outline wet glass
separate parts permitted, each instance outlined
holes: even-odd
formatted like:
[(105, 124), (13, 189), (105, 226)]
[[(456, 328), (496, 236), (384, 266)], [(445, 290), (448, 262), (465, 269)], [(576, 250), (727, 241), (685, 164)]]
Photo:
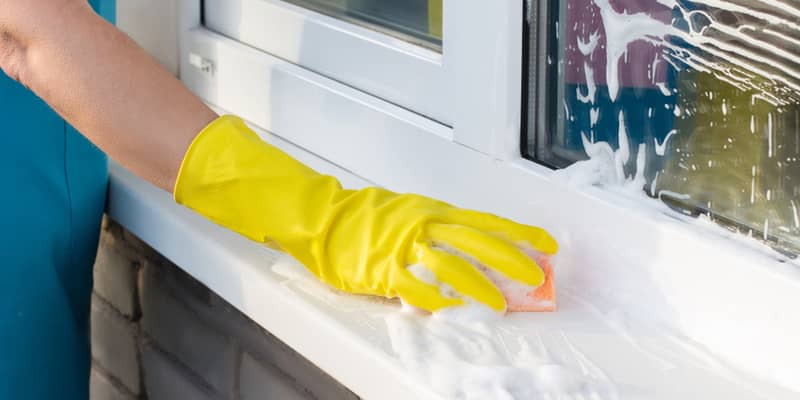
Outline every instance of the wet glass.
[(624, 168), (630, 173), (636, 170), (637, 149), (644, 143), (646, 192), (689, 214), (705, 214), (730, 228), (767, 240), (776, 248), (800, 255), (800, 70), (800, 2), (792, 0), (675, 1), (671, 0), (568, 0), (555, 3), (549, 30), (556, 38), (548, 58), (557, 76), (550, 90), (555, 103), (549, 117), (553, 118), (546, 132), (538, 132), (538, 147), (529, 146), (529, 156), (557, 167), (587, 158), (583, 143), (605, 141), (617, 150), (620, 142), (628, 144), (631, 155)]
[(287, 1), (328, 15), (374, 29), (413, 43), (441, 51), (442, 39), (442, 0), (285, 0)]

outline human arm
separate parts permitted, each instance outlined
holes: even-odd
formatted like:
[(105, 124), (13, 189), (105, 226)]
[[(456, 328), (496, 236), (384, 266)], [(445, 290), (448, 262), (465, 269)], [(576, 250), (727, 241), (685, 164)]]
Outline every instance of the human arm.
[(182, 158), (191, 141), (201, 129), (218, 116), (128, 37), (94, 13), (85, 0), (0, 0), (0, 68), (38, 95), (91, 141), (124, 166), (165, 190), (172, 191)]

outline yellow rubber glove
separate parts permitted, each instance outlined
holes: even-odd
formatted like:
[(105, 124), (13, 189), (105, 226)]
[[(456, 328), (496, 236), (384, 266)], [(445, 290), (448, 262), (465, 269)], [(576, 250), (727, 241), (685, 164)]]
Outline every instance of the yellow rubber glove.
[(542, 229), (518, 224), (492, 215), (456, 208), (443, 202), (413, 194), (398, 194), (382, 189), (344, 190), (335, 178), (318, 173), (262, 140), (237, 117), (223, 116), (210, 124), (194, 140), (184, 158), (174, 190), (175, 200), (220, 224), (259, 242), (273, 241), (303, 264), (321, 280), (346, 292), (401, 298), (412, 305), (430, 311), (463, 303), (461, 299), (442, 296), (438, 287), (418, 280), (406, 267), (413, 264), (422, 264), (432, 271), (440, 282), (501, 312), (505, 310), (506, 303), (498, 289), (465, 259), (439, 249), (443, 247), (465, 254), (511, 278), (533, 286), (541, 285), (544, 278), (541, 269), (516, 246), (525, 244), (545, 253), (553, 253), (558, 249), (555, 240)]

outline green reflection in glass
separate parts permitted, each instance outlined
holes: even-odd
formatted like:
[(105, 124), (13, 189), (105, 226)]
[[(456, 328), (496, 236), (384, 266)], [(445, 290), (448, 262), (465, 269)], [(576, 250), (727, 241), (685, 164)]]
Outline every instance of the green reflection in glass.
[(548, 30), (558, 43), (548, 53), (558, 75), (550, 91), (556, 99), (549, 114), (551, 130), (537, 133), (543, 149), (533, 155), (539, 160), (560, 167), (586, 157), (582, 140), (608, 142), (615, 150), (621, 145), (617, 132), (624, 132), (631, 156), (624, 169), (631, 174), (634, 170), (640, 144), (645, 150), (645, 175), (647, 179), (644, 191), (689, 214), (706, 214), (721, 224), (772, 243), (777, 249), (800, 255), (800, 55), (800, 26), (794, 16), (800, 13), (800, 5), (757, 7), (748, 4), (710, 3), (689, 0), (676, 3), (653, 0), (570, 0), (557, 3)]
[(741, 230), (751, 230), (761, 238), (775, 242), (782, 247), (800, 249), (800, 221), (798, 217), (798, 200), (800, 193), (800, 105), (791, 103), (780, 105), (773, 104), (758, 91), (737, 88), (708, 73), (695, 71), (683, 71), (678, 76), (678, 92), (676, 105), (681, 112), (675, 119), (674, 134), (667, 159), (656, 181), (655, 191), (667, 190), (690, 196), (687, 202), (709, 212), (722, 222), (727, 222)]
[(442, 28), (442, 0), (286, 0), (292, 3), (338, 18), (384, 32), (416, 44), (440, 51), (443, 37)]

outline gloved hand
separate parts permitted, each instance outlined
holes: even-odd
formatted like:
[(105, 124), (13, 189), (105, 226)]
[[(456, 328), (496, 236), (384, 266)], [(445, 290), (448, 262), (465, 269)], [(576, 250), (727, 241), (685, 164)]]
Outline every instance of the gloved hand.
[(533, 261), (519, 250), (517, 245), (527, 245), (549, 255), (557, 251), (557, 243), (542, 229), (523, 225), (488, 214), (456, 208), (443, 202), (413, 194), (398, 194), (382, 189), (344, 190), (335, 178), (320, 174), (263, 141), (237, 117), (223, 116), (210, 124), (194, 140), (184, 158), (174, 190), (175, 200), (220, 224), (259, 242), (273, 241), (303, 264), (321, 280), (346, 292), (401, 298), (409, 304), (430, 311), (463, 303), (461, 299), (442, 296), (438, 286), (419, 281), (406, 267), (413, 264), (422, 264), (432, 271), (440, 282), (503, 313), (507, 305), (500, 291), (470, 263), (456, 254), (465, 254), (513, 279), (535, 287), (543, 282), (543, 272)]

